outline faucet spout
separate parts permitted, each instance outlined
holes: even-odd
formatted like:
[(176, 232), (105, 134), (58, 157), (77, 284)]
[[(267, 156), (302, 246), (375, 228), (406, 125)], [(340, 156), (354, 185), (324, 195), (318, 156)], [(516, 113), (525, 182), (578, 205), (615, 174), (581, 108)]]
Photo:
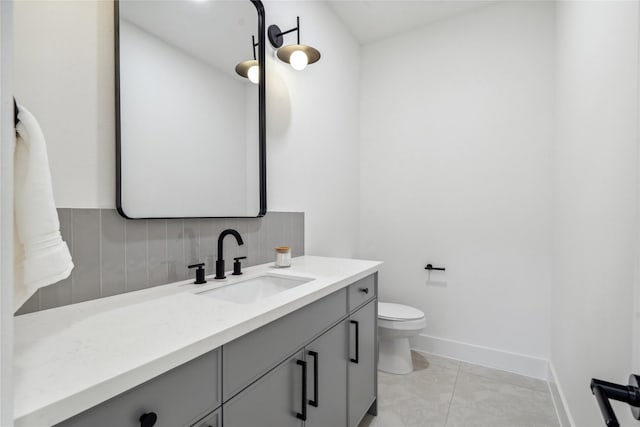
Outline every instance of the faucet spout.
[(218, 254), (216, 264), (216, 274), (215, 279), (222, 279), (226, 278), (224, 273), (225, 269), (225, 262), (223, 258), (223, 244), (224, 238), (228, 235), (234, 236), (239, 246), (244, 244), (242, 237), (239, 232), (233, 229), (226, 229), (221, 232), (218, 238)]

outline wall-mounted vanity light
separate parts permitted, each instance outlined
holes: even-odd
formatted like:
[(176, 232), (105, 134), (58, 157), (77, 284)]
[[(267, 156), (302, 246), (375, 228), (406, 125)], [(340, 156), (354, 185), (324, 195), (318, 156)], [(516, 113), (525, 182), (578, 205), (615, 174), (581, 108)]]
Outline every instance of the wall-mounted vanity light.
[[(316, 49), (310, 46), (300, 44), (300, 30), (299, 17), (297, 17), (297, 25), (295, 28), (282, 32), (277, 25), (271, 25), (268, 29), (268, 37), (273, 47), (278, 49), (277, 54), (278, 58), (284, 62), (288, 63), (296, 70), (303, 70), (308, 64), (312, 64), (316, 62), (320, 59), (320, 52)], [(282, 47), (283, 43), (283, 36), (295, 31), (297, 32), (297, 44), (293, 45), (289, 45)]]
[(249, 79), (252, 83), (257, 84), (259, 83), (259, 66), (258, 62), (256, 58), (256, 48), (259, 44), (255, 42), (255, 36), (252, 35), (253, 60), (244, 61), (238, 64), (235, 69), (236, 73), (241, 76)]

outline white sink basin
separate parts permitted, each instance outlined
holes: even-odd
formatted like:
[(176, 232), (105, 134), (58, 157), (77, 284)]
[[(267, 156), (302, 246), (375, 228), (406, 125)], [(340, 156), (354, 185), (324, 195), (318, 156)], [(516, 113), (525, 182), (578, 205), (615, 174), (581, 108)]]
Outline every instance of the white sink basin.
[(245, 280), (207, 291), (199, 293), (199, 295), (212, 298), (240, 304), (250, 304), (313, 280), (312, 278), (274, 275), (270, 274), (266, 274), (257, 277)]

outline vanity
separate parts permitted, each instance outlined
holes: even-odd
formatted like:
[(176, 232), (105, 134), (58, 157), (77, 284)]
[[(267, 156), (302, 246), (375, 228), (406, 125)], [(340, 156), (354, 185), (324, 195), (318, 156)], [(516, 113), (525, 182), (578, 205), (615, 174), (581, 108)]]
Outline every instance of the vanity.
[(375, 414), (377, 393), (377, 272), (380, 262), (304, 256), (294, 258), (290, 269), (276, 269), (267, 264), (247, 268), (240, 278), (215, 281), (210, 276), (204, 285), (181, 282), (35, 313), (16, 318), (16, 426), (168, 427), (329, 426), (356, 427), (367, 412)]

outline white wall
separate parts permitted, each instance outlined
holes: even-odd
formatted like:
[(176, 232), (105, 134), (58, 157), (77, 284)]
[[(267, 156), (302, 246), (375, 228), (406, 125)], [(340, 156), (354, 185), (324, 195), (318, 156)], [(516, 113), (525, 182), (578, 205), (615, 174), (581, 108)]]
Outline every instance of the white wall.
[[(547, 375), (545, 359), (549, 356), (551, 261), (551, 159), (553, 124), (553, 72), (554, 10), (551, 2), (514, 2), (492, 5), (363, 47), (361, 95), (361, 217), (359, 257), (385, 260), (380, 275), (380, 299), (414, 305), (426, 313), (428, 325), (423, 337), (415, 346), (485, 364), (541, 376)], [(427, 263), (447, 267), (446, 273), (432, 273), (430, 283), (424, 268)], [(517, 354), (501, 361), (487, 348)]]
[(111, 2), (97, 1), (15, 1), (14, 22), (14, 83), (16, 98), (37, 117), (47, 139), (55, 199), (58, 207), (115, 207), (115, 151), (113, 45), (113, 7)]
[[(354, 256), (357, 248), (358, 216), (358, 84), (359, 46), (326, 4), (313, 1), (293, 2), (266, 2), (267, 24), (275, 23), (285, 30), (295, 26), (295, 17), (300, 15), (303, 41), (321, 50), (322, 60), (299, 73), (275, 59), (271, 46), (267, 46), (269, 74), (268, 89), (268, 209), (274, 211), (305, 211), (307, 253), (321, 255)], [(56, 202), (59, 207), (114, 207), (115, 181), (113, 71), (113, 7), (111, 2), (99, 1), (68, 2), (60, 1), (36, 1), (16, 3), (16, 93), (20, 101), (33, 110), (41, 123), (48, 140)], [(295, 43), (294, 34), (286, 38), (287, 43)]]
[[(359, 45), (325, 3), (313, 1), (284, 2), (267, 2), (267, 24), (277, 24), (283, 31), (296, 26), (296, 16), (300, 15), (302, 43), (312, 45), (320, 51), (322, 56), (319, 62), (300, 72), (274, 58), (272, 46), (267, 47), (269, 73), (267, 101), (268, 201), (270, 210), (305, 211), (305, 242), (307, 254), (354, 257), (357, 249), (359, 186), (359, 136), (358, 132), (359, 84)], [(285, 39), (286, 44), (295, 43), (295, 33)]]
[[(588, 386), (591, 376), (625, 384), (631, 370), (634, 273), (637, 251), (638, 93), (638, 2), (558, 2), (557, 7), (557, 122), (554, 163), (554, 240), (552, 310), (553, 322), (551, 360), (576, 426), (601, 424), (601, 415)], [(620, 420), (630, 420), (627, 405), (617, 405)]]
[(14, 346), (13, 317), (14, 310), (13, 303), (13, 286), (6, 286), (13, 282), (14, 259), (13, 254), (14, 245), (13, 236), (13, 156), (15, 140), (15, 133), (13, 124), (12, 49), (12, 30), (13, 2), (0, 2), (0, 184), (0, 283), (5, 285), (0, 287), (0, 426), (13, 427), (13, 350)]

